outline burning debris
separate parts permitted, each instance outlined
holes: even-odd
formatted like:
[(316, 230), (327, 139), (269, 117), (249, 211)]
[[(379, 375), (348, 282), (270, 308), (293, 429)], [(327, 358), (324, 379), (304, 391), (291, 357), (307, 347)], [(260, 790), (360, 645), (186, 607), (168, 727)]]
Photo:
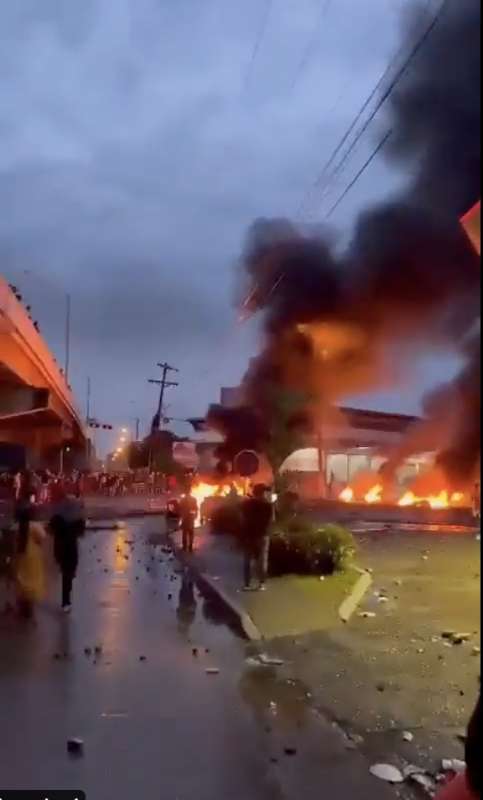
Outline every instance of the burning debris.
[[(237, 409), (211, 408), (210, 420), (227, 438), (220, 454), (227, 459), (242, 448), (268, 451), (283, 418), (283, 435), (298, 427), (314, 431), (343, 397), (394, 384), (410, 375), (422, 347), (459, 352), (464, 366), (457, 379), (428, 400), (427, 419), (419, 431), (409, 433), (407, 446), (388, 460), (393, 472), (407, 454), (418, 452), (421, 438), (439, 450), (438, 462), (445, 474), (445, 481), (435, 494), (400, 496), (400, 504), (424, 502), (439, 508), (461, 501), (461, 487), (473, 477), (479, 459), (479, 364), (476, 359), (479, 315), (479, 269), (477, 256), (458, 219), (480, 195), (479, 35), (480, 5), (476, 0), (462, 0), (444, 4), (425, 42), (389, 96), (391, 157), (414, 161), (419, 169), (414, 183), (402, 198), (361, 215), (351, 244), (344, 256), (334, 252), (328, 238), (312, 235), (285, 219), (257, 219), (249, 230), (242, 260), (245, 278), (243, 313), (264, 313), (263, 349), (244, 378), (245, 407)], [(364, 492), (363, 501), (374, 504), (384, 501), (386, 477), (382, 475)], [(296, 398), (287, 414), (280, 415), (280, 397)], [(350, 485), (340, 498), (351, 503), (358, 494)]]
[(435, 468), (416, 477), (406, 489), (398, 490), (395, 483), (387, 479), (387, 470), (383, 470), (382, 476), (371, 472), (359, 473), (351, 484), (345, 487), (339, 494), (339, 500), (346, 503), (359, 503), (374, 504), (381, 503), (397, 505), (402, 508), (411, 507), (424, 507), (436, 510), (444, 510), (450, 508), (470, 508), (472, 503), (471, 487), (450, 488), (449, 481), (442, 468)]
[(205, 514), (204, 513), (206, 501), (212, 498), (218, 498), (227, 497), (231, 494), (241, 497), (244, 493), (244, 488), (241, 483), (231, 480), (229, 482), (213, 483), (201, 481), (196, 482), (190, 489), (190, 495), (196, 499), (198, 508), (197, 517), (195, 523), (198, 526), (203, 523)]

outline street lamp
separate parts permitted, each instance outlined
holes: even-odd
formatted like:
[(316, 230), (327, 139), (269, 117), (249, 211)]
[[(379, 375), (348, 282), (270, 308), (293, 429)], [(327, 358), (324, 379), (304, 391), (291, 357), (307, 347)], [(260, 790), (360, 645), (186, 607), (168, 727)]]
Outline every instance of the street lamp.
[(68, 386), (70, 359), (71, 322), (71, 294), (53, 280), (42, 273), (38, 273), (34, 270), (26, 269), (22, 271), (25, 276), (36, 278), (42, 284), (49, 289), (54, 288), (61, 291), (64, 297), (65, 307), (64, 340), (65, 353), (64, 354), (64, 374), (65, 380)]

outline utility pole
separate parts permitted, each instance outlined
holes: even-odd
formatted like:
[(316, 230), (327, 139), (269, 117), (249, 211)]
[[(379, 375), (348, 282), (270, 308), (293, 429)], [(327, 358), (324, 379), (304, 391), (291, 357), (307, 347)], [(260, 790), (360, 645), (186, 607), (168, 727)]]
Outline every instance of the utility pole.
[(89, 470), (91, 466), (91, 443), (89, 435), (90, 406), (91, 396), (91, 381), (90, 377), (87, 377), (86, 392), (86, 455), (86, 466)]
[(65, 331), (65, 359), (64, 372), (66, 383), (68, 384), (69, 375), (70, 357), (70, 345), (71, 323), (71, 296), (68, 292), (66, 295), (66, 308)]
[(91, 389), (91, 378), (87, 376), (86, 393), (86, 419), (87, 423), (90, 417), (90, 411)]
[(167, 378), (169, 372), (179, 372), (179, 370), (165, 362), (161, 363), (158, 362), (157, 366), (162, 369), (162, 379), (148, 379), (148, 383), (159, 385), (160, 389), (157, 413), (156, 412), (155, 419), (157, 422), (157, 429), (160, 430), (161, 426), (163, 405), (165, 389), (171, 387), (175, 387), (179, 385), (178, 382), (170, 381)]
[[(158, 362), (157, 366), (162, 370), (162, 375), (161, 379), (148, 379), (148, 382), (152, 384), (159, 385), (160, 389), (157, 412), (154, 417), (151, 432), (152, 433), (161, 429), (164, 396), (166, 388), (179, 386), (177, 382), (167, 380), (169, 372), (179, 372), (179, 370), (171, 366), (166, 362)], [(148, 467), (150, 472), (151, 472), (153, 460), (153, 444), (152, 439), (150, 441)]]

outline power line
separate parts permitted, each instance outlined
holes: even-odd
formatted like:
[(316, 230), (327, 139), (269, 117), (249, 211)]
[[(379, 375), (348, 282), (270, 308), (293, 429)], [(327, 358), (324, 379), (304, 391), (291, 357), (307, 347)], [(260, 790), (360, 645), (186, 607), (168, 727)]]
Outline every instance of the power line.
[(251, 56), (247, 68), (245, 82), (246, 85), (249, 80), (253, 66), (256, 60), (262, 44), (266, 32), (271, 11), (273, 3), (273, 0), (265, 0), (265, 3), (255, 41)]
[[(395, 75), (393, 79), (381, 96), (378, 102), (366, 121), (360, 129), (335, 171), (333, 177), (342, 170), (359, 142), (380, 110), (392, 93), (398, 83), (407, 71), (412, 62), (426, 42), (437, 24), (447, 3), (447, 0), (442, 0), (440, 7), (430, 23), (412, 49), (407, 58)], [(339, 200), (334, 206), (337, 207)], [(332, 208), (331, 211), (328, 216), (332, 213)]]
[[(368, 118), (359, 130), (356, 136), (340, 161), (337, 165), (328, 179), (322, 199), (325, 198), (334, 179), (343, 169), (355, 148), (377, 114), (409, 67), (411, 63), (432, 32), (439, 20), (448, 0), (443, 0), (437, 12), (418, 40), (386, 89)], [(352, 122), (331, 154), (312, 187), (314, 191), (321, 183), (365, 112), (379, 92), (387, 77), (392, 71), (402, 52), (402, 48), (399, 48), (392, 58), (374, 87), (362, 105)], [(303, 208), (304, 200), (301, 205)]]
[(327, 219), (331, 217), (334, 212), (339, 206), (356, 183), (375, 158), (385, 145), (392, 134), (392, 130), (388, 130), (385, 134), (377, 146), (365, 162), (352, 181), (348, 185), (342, 194), (329, 211), (326, 217)]

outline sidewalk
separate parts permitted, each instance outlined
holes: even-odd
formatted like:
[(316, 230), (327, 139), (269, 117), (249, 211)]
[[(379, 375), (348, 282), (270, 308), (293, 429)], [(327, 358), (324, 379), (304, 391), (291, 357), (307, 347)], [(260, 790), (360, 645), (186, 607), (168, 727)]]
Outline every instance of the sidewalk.
[[(266, 593), (242, 592), (242, 554), (231, 537), (209, 533), (205, 528), (197, 529), (195, 544), (195, 553), (186, 559), (240, 619), (245, 632), (249, 639), (270, 639), (278, 637), (296, 636), (316, 631), (333, 629), (342, 625), (338, 612), (341, 604), (350, 594), (360, 575), (353, 572), (327, 577), (323, 581), (316, 577), (287, 576), (268, 580)], [(181, 536), (178, 532), (175, 537), (177, 550), (181, 550)]]

